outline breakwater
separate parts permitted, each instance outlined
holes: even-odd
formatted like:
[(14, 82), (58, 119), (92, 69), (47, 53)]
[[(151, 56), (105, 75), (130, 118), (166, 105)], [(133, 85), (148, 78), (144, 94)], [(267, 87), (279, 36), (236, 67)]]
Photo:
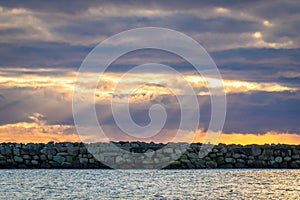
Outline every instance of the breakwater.
[[(244, 146), (238, 145), (230, 145), (220, 144), (215, 146), (206, 156), (199, 158), (199, 153), (202, 144), (198, 143), (191, 144), (181, 143), (173, 143), (177, 145), (170, 146), (160, 143), (161, 144), (138, 142), (124, 142), (102, 143), (96, 143), (88, 145), (81, 143), (71, 143), (69, 142), (59, 143), (50, 142), (46, 144), (32, 144), (4, 143), (0, 144), (0, 168), (44, 168), (48, 169), (57, 168), (75, 168), (79, 169), (94, 168), (100, 169), (111, 168), (107, 166), (124, 166), (128, 168), (134, 167), (136, 162), (141, 162), (142, 166), (156, 162), (158, 163), (166, 157), (165, 161), (170, 163), (163, 168), (172, 169), (193, 169), (216, 168), (290, 168), (295, 169), (300, 168), (300, 145), (248, 145)], [(126, 154), (122, 154), (122, 152), (128, 152), (137, 155), (142, 155), (140, 161), (134, 159)]]

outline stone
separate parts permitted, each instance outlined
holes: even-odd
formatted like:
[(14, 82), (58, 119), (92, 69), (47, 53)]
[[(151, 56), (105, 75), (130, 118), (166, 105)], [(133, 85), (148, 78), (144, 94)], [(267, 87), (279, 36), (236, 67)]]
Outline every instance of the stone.
[(39, 165), (39, 161), (37, 160), (31, 160), (31, 164), (37, 166), (35, 165)]
[(41, 156), (40, 154), (40, 158), (43, 162), (44, 161), (47, 159), (46, 155), (42, 154)]
[(293, 159), (290, 157), (284, 157), (284, 161), (289, 162)]
[(69, 147), (68, 146), (67, 151), (71, 156), (75, 156), (79, 154), (79, 149), (81, 148), (77, 147)]
[(261, 156), (260, 157), (261, 160), (270, 160), (273, 155), (273, 150), (269, 149), (264, 149)]
[(140, 147), (138, 143), (134, 142), (132, 142), (131, 145), (131, 147), (136, 148)]
[(79, 151), (81, 155), (82, 154), (86, 154), (87, 153), (87, 149), (85, 147), (81, 147)]
[(27, 169), (28, 167), (24, 164), (18, 164), (18, 168), (23, 169)]
[(51, 160), (49, 161), (53, 160), (53, 155), (52, 154), (48, 154), (47, 156), (48, 160)]
[(296, 169), (298, 168), (298, 166), (297, 162), (294, 161), (290, 163), (290, 167)]
[(58, 156), (66, 156), (71, 155), (69, 153), (65, 152), (61, 152), (56, 154)]
[(6, 160), (6, 157), (0, 154), (0, 160)]
[(243, 163), (236, 163), (235, 166), (237, 168), (246, 168), (247, 166)]
[(216, 160), (219, 166), (220, 165), (221, 165), (225, 163), (225, 159), (222, 157), (217, 157)]
[(281, 164), (280, 162), (280, 167), (283, 168), (287, 168), (288, 167), (288, 163), (286, 162), (282, 162)]
[(300, 149), (293, 149), (293, 154), (296, 155), (298, 154), (299, 156), (300, 152)]
[(0, 149), (2, 150), (0, 151), (2, 155), (8, 156), (12, 155), (12, 151), (9, 147), (5, 147)]
[(61, 156), (53, 156), (53, 161), (54, 161), (58, 163), (63, 163), (65, 161), (65, 157)]
[(278, 163), (282, 163), (283, 161), (282, 157), (278, 156), (275, 158), (275, 162)]
[(207, 162), (206, 163), (207, 168), (214, 168), (218, 167), (218, 165), (216, 161), (212, 160)]
[(233, 158), (232, 158), (228, 157), (230, 158), (225, 158), (225, 162), (228, 163), (236, 163), (235, 159)]
[(226, 165), (221, 165), (218, 167), (222, 168), (229, 169), (233, 168), (233, 165), (231, 164), (224, 164)]
[(261, 149), (256, 146), (253, 146), (252, 149), (252, 155), (255, 156), (259, 156), (261, 153)]
[(245, 164), (246, 162), (244, 161), (246, 160), (240, 159), (235, 160), (238, 162), (236, 163), (240, 163)]
[(247, 165), (251, 167), (255, 166), (254, 165), (254, 160), (247, 160)]
[(20, 163), (24, 162), (23, 161), (23, 158), (18, 156), (14, 156), (14, 161)]
[(115, 162), (116, 164), (120, 164), (124, 162), (123, 158), (121, 156), (117, 156)]
[(14, 148), (13, 150), (13, 154), (16, 156), (20, 156), (20, 152), (19, 148)]
[(34, 155), (33, 158), (35, 160), (39, 160), (39, 156), (38, 155)]
[(47, 169), (51, 168), (51, 165), (50, 164), (46, 162), (41, 162), (43, 163), (39, 166), (42, 168)]
[(64, 168), (71, 168), (72, 166), (72, 164), (68, 162), (64, 162), (60, 165)]
[(232, 157), (236, 159), (241, 158), (241, 154), (233, 154), (233, 156)]
[(300, 155), (298, 154), (296, 155), (292, 155), (292, 159), (295, 160), (300, 160)]
[(27, 155), (23, 155), (23, 159), (28, 160), (32, 159), (31, 158), (31, 156)]
[(80, 164), (87, 164), (88, 162), (88, 158), (80, 158), (79, 160)]
[(173, 153), (173, 149), (171, 148), (167, 148), (163, 149), (163, 152), (168, 154), (172, 154)]
[(59, 167), (60, 165), (60, 164), (54, 161), (49, 161), (48, 163), (53, 167)]
[(66, 162), (72, 163), (73, 160), (71, 156), (66, 156)]
[(199, 159), (199, 155), (195, 153), (189, 153), (188, 156), (189, 158), (194, 159)]

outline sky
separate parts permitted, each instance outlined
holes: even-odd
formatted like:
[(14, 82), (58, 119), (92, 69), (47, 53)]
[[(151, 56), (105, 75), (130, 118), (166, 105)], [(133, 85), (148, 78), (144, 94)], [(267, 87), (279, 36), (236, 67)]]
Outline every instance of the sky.
[[(71, 3), (67, 1), (0, 1), (0, 142), (18, 142), (79, 141), (72, 113), (72, 97), (78, 69), (85, 58), (96, 45), (113, 35), (133, 28), (160, 27), (171, 29), (181, 32), (192, 38), (204, 47), (216, 64), (223, 78), (224, 89), (227, 97), (227, 110), (225, 123), (218, 142), (230, 144), (277, 143), (300, 144), (300, 11), (300, 3), (296, 1), (247, 1), (243, 2), (221, 1), (83, 1), (75, 0)], [(183, 74), (186, 80), (196, 92), (200, 107), (200, 120), (198, 130), (183, 129), (185, 136), (179, 139), (184, 141), (195, 136), (194, 142), (202, 142), (211, 116), (211, 101), (206, 86), (215, 80), (203, 81), (188, 62), (177, 55), (159, 50), (147, 49), (128, 53), (111, 64), (99, 83), (95, 95), (95, 107), (99, 122), (111, 140), (137, 140), (121, 132), (114, 120), (109, 104), (114, 92), (114, 89), (125, 72), (140, 64), (157, 62), (170, 66)], [(168, 142), (172, 140), (180, 121), (180, 107), (171, 91), (157, 84), (148, 84), (139, 87), (135, 94), (131, 96), (131, 116), (137, 124), (144, 126), (149, 123), (148, 108), (154, 103), (158, 103), (166, 107), (169, 118), (159, 135), (148, 140)], [(122, 83), (124, 87), (139, 84), (141, 80), (153, 81), (153, 79), (172, 82), (172, 76), (167, 73), (150, 73), (134, 74)], [(93, 72), (85, 74), (87, 81)], [(89, 141), (96, 141), (92, 136)]]

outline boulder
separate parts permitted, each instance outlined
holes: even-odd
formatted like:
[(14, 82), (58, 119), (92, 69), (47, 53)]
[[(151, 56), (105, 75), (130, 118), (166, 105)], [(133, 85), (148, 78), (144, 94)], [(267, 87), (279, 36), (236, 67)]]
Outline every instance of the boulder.
[(282, 163), (283, 161), (282, 157), (278, 156), (275, 158), (275, 162), (278, 163)]
[(14, 156), (14, 161), (18, 163), (22, 163), (23, 162), (23, 158), (18, 156)]
[(58, 163), (63, 163), (65, 161), (65, 157), (61, 156), (53, 156), (53, 161), (54, 161)]

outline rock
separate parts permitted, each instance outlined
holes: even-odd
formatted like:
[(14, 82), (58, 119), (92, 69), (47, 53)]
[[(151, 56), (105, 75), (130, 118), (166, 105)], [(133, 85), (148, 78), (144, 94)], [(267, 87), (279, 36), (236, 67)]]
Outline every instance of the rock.
[(8, 147), (5, 147), (1, 148), (1, 154), (5, 156), (9, 156), (12, 155), (12, 150)]
[(134, 142), (132, 142), (130, 146), (134, 148), (136, 148), (140, 147), (138, 143)]
[(67, 156), (71, 154), (65, 152), (61, 152), (56, 154), (58, 156)]
[(297, 169), (298, 167), (298, 166), (297, 162), (294, 161), (290, 163), (290, 167), (294, 169)]
[(236, 160), (238, 164), (239, 163), (245, 164), (246, 162), (242, 159), (238, 159)]
[(13, 150), (13, 154), (16, 156), (20, 156), (20, 152), (19, 148), (14, 148)]
[(81, 147), (79, 151), (81, 155), (82, 154), (86, 154), (87, 153), (87, 149), (85, 147)]
[(284, 161), (289, 162), (293, 159), (290, 157), (284, 157)]
[(228, 157), (230, 158), (225, 158), (225, 162), (228, 163), (236, 163), (235, 159), (233, 158), (232, 158)]
[(72, 163), (73, 160), (71, 156), (66, 156), (66, 162)]
[(39, 164), (38, 160), (31, 160), (31, 164), (37, 166), (35, 165), (39, 165)]
[(164, 150), (163, 148), (163, 153), (170, 154), (174, 153), (173, 152), (173, 149), (171, 148), (165, 148)]
[(64, 162), (60, 165), (64, 168), (71, 168), (72, 166), (72, 164), (68, 162)]
[(231, 164), (224, 164), (226, 165), (221, 165), (219, 166), (220, 168), (231, 169), (233, 168), (233, 165)]
[(172, 161), (170, 165), (174, 166), (179, 167), (181, 166), (181, 162), (177, 160), (176, 161)]
[(122, 164), (124, 161), (122, 157), (121, 156), (117, 156), (115, 161), (117, 165), (118, 164)]
[(253, 167), (254, 165), (254, 160), (247, 160), (247, 164), (249, 167)]
[(278, 156), (275, 158), (275, 162), (278, 163), (282, 163), (283, 161), (282, 157)]
[(14, 156), (14, 161), (20, 163), (24, 162), (23, 161), (23, 158), (18, 156)]
[(207, 168), (214, 168), (218, 167), (218, 165), (216, 161), (212, 160), (207, 162), (206, 163)]
[(56, 167), (55, 168), (60, 166), (60, 164), (54, 161), (50, 161), (48, 162), (52, 167)]
[(79, 149), (81, 148), (77, 147), (69, 147), (68, 146), (67, 151), (71, 156), (75, 156), (79, 154)]
[(293, 149), (293, 155), (299, 155), (300, 153), (300, 149)]
[(39, 167), (46, 169), (52, 168), (51, 167), (51, 165), (50, 164), (46, 162), (42, 162), (41, 166)]
[(241, 154), (233, 154), (233, 156), (232, 157), (236, 159), (241, 158)]
[(255, 146), (253, 146), (252, 149), (252, 155), (255, 156), (259, 156), (261, 153), (261, 149), (259, 147)]
[(6, 157), (0, 154), (0, 160), (6, 160)]
[(287, 168), (288, 167), (288, 163), (286, 162), (282, 162), (280, 165), (281, 168)]
[(292, 159), (295, 160), (300, 160), (300, 155), (298, 154), (296, 155), (292, 155)]
[(27, 169), (28, 167), (24, 164), (18, 164), (18, 168), (21, 169)]
[(51, 160), (49, 161), (53, 160), (53, 155), (52, 154), (48, 154), (47, 156), (48, 160)]
[(31, 156), (27, 155), (23, 155), (23, 159), (28, 160), (32, 159), (31, 158)]
[(88, 158), (80, 158), (79, 160), (80, 164), (87, 164), (88, 162)]
[(199, 159), (199, 155), (195, 153), (189, 153), (187, 156), (191, 159)]
[(63, 163), (65, 161), (65, 157), (61, 156), (53, 156), (53, 161), (54, 161), (58, 163)]
[(217, 157), (216, 160), (219, 166), (220, 165), (221, 165), (225, 163), (225, 159), (222, 157)]
[(261, 156), (260, 157), (261, 160), (270, 160), (273, 155), (273, 150), (269, 149), (264, 149)]
[(41, 156), (40, 154), (40, 158), (43, 162), (44, 161), (47, 159), (46, 155), (42, 154)]
[(246, 168), (247, 166), (243, 163), (236, 163), (235, 166), (237, 168)]

